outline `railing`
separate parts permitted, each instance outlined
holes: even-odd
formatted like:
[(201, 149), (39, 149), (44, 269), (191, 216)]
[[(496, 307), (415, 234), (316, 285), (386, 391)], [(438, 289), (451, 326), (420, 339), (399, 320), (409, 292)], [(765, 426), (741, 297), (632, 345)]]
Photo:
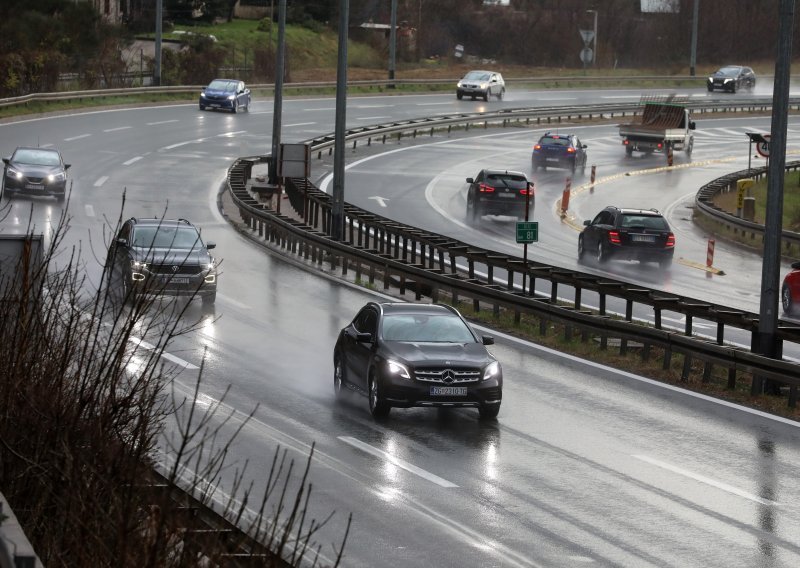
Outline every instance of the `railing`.
[[(696, 210), (717, 225), (746, 240), (763, 242), (764, 230), (765, 225), (744, 219), (723, 210), (713, 203), (714, 197), (721, 192), (736, 190), (736, 182), (741, 179), (750, 178), (759, 179), (767, 175), (767, 167), (761, 167), (737, 171), (715, 179), (702, 186), (695, 197)], [(788, 256), (800, 254), (800, 233), (786, 230), (782, 230), (781, 239), (781, 253)], [(793, 161), (785, 165), (785, 171), (800, 171), (800, 161)]]
[[(513, 313), (516, 323), (526, 314), (538, 319), (540, 332), (544, 333), (552, 321), (562, 325), (566, 336), (580, 335), (581, 339), (597, 338), (601, 349), (607, 348), (609, 338), (620, 339), (619, 350), (626, 353), (630, 342), (643, 343), (642, 356), (648, 358), (651, 346), (664, 349), (664, 368), (668, 367), (675, 352), (684, 356), (683, 377), (688, 379), (693, 359), (703, 362), (703, 380), (709, 380), (714, 364), (727, 369), (729, 387), (735, 386), (738, 374), (745, 373), (790, 385), (789, 405), (795, 407), (800, 379), (800, 364), (764, 357), (726, 343), (726, 328), (736, 328), (752, 334), (758, 330), (758, 314), (623, 282), (522, 259), (392, 221), (346, 204), (344, 237), (340, 243), (329, 236), (332, 218), (331, 197), (304, 179), (287, 179), (287, 195), (301, 219), (276, 213), (250, 194), (246, 186), (254, 165), (269, 162), (267, 157), (239, 158), (228, 171), (228, 188), (247, 228), (265, 240), (318, 266), (329, 265), (329, 270), (340, 270), (343, 276), (353, 272), (358, 280), (365, 279), (372, 285), (379, 278), (385, 290), (396, 286), (402, 294), (413, 290), (418, 300), (424, 295), (436, 301), (447, 296), (453, 303), (468, 299), (476, 310), (488, 305), (496, 315), (502, 310)], [(547, 109), (521, 109), (405, 121), (347, 131), (345, 139), (354, 142), (380, 140), (386, 135), (410, 136), (478, 123), (508, 126), (533, 120), (551, 122), (567, 117), (605, 116), (637, 112), (636, 105), (594, 105), (590, 107)], [(800, 343), (800, 326), (781, 325), (776, 333), (777, 342)], [(716, 324), (716, 339), (712, 342), (695, 334), (693, 322), (696, 318)], [(663, 312), (682, 314), (686, 319), (683, 333), (662, 327)], [(651, 310), (653, 326), (634, 322), (634, 308)], [(624, 316), (615, 319), (607, 309), (609, 297), (624, 304)], [(313, 153), (332, 146), (332, 135), (310, 140)], [(719, 103), (692, 104), (696, 112), (718, 112)], [(596, 294), (598, 308), (589, 310), (582, 300), (586, 292)], [(536, 282), (549, 284), (549, 293), (536, 291)], [(571, 292), (572, 301), (562, 301), (560, 291)], [(770, 105), (764, 104), (758, 110), (767, 110)], [(749, 106), (736, 103), (740, 110)]]

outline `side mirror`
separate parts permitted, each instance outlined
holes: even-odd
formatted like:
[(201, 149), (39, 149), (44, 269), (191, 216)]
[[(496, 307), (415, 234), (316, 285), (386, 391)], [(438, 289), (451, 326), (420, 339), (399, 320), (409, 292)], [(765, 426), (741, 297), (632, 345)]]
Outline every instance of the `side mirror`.
[(489, 336), (482, 336), (482, 344), (485, 345), (493, 345), (495, 342), (493, 337)]
[(65, 171), (66, 170), (68, 170), (71, 166), (71, 164), (64, 164)]
[(690, 121), (689, 124), (689, 128), (690, 130), (694, 130), (696, 129), (696, 125), (694, 121)]
[(470, 184), (474, 183), (474, 178), (470, 177), (468, 177), (467, 179), (466, 177), (466, 182)]
[(581, 148), (582, 147), (584, 149), (586, 149), (588, 146), (586, 144), (582, 144)]
[(372, 335), (371, 333), (363, 332), (358, 332), (356, 335), (356, 341), (360, 343), (371, 343), (372, 341)]
[(584, 220), (583, 223), (584, 226), (590, 226), (591, 224), (591, 220)]
[(210, 241), (206, 243), (206, 249), (210, 250), (215, 248), (216, 247), (216, 243), (212, 241)]
[(7, 157), (2, 159), (2, 161), (7, 165), (11, 164), (10, 163), (10, 157)]

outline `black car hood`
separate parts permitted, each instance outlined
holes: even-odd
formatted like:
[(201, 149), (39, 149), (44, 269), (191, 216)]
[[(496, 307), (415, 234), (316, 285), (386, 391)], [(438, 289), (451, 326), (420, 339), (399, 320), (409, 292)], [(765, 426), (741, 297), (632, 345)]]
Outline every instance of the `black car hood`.
[(190, 265), (210, 263), (211, 258), (208, 252), (202, 249), (194, 249), (190, 251), (185, 250), (163, 249), (132, 249), (136, 260), (156, 264), (174, 264), (178, 265), (185, 264), (192, 264)]
[(463, 344), (459, 343), (393, 342), (385, 342), (386, 348), (398, 358), (411, 365), (420, 365), (455, 364), (467, 366), (482, 366), (493, 360), (482, 343), (471, 343)]
[(11, 162), (10, 166), (16, 170), (22, 172), (27, 177), (44, 178), (52, 174), (58, 174), (64, 172), (64, 168), (59, 165), (52, 166), (29, 164)]

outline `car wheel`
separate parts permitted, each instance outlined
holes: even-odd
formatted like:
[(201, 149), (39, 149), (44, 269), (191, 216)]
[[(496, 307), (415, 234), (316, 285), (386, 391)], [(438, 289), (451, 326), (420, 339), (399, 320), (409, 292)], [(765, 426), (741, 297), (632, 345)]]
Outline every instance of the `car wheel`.
[(690, 137), (690, 138), (687, 144), (686, 151), (687, 156), (691, 156), (693, 149), (693, 137)]
[(788, 285), (784, 284), (781, 291), (781, 298), (783, 310), (787, 315), (792, 315), (794, 311), (794, 304), (792, 298), (791, 290)]
[(581, 175), (583, 175), (585, 174), (586, 166), (586, 159), (584, 159), (581, 165)]
[(334, 393), (337, 401), (343, 399), (344, 393), (345, 373), (341, 355), (337, 354), (334, 360)]
[(735, 82), (732, 86), (731, 91), (734, 95), (737, 91), (737, 86)]
[(494, 419), (498, 416), (500, 408), (500, 403), (496, 404), (487, 404), (479, 406), (479, 415), (481, 419)]
[(579, 235), (578, 246), (578, 262), (582, 262), (584, 260), (585, 252), (585, 248), (584, 237), (581, 233), (581, 235)]
[(665, 269), (671, 267), (673, 260), (673, 258), (674, 257), (671, 256), (660, 259), (658, 263), (660, 268)]
[(205, 307), (213, 306), (215, 302), (216, 296), (216, 291), (209, 294), (202, 295), (202, 305)]
[(59, 194), (55, 196), (58, 203), (63, 203), (65, 200), (65, 194)]
[(634, 151), (632, 146), (628, 145), (625, 146), (626, 155), (628, 156), (632, 156), (633, 152)]
[(503, 100), (505, 92), (505, 89), (503, 88), (502, 87), (500, 91), (497, 95), (497, 99), (499, 100)]
[(461, 92), (457, 92), (457, 98), (458, 100), (462, 100), (463, 98), (463, 93)]
[(381, 418), (386, 417), (389, 413), (391, 408), (384, 400), (381, 395), (379, 388), (379, 381), (373, 372), (372, 374), (371, 372), (369, 382), (369, 406), (370, 412), (374, 418)]
[(608, 259), (608, 252), (605, 244), (600, 240), (597, 247), (596, 258), (598, 263), (605, 263)]
[(489, 88), (483, 95), (483, 100), (486, 102), (488, 102), (491, 92), (491, 91)]
[(232, 104), (231, 112), (234, 114), (236, 114), (238, 109), (238, 103), (235, 99)]
[(573, 176), (574, 176), (575, 173), (577, 168), (577, 164), (575, 160), (573, 160), (569, 168), (570, 171)]
[(199, 110), (202, 111), (204, 111), (206, 107), (204, 105), (200, 104), (199, 106)]

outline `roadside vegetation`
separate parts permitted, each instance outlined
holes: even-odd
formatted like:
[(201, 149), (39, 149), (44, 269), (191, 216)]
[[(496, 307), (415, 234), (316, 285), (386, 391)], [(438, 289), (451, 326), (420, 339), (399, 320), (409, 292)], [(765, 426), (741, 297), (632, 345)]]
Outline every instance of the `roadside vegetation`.
[[(123, 298), (104, 279), (98, 283), (86, 281), (84, 253), (104, 257), (104, 250), (69, 250), (62, 245), (71, 221), (65, 212), (51, 234), (35, 236), (32, 228), (22, 237), (19, 262), (3, 262), (0, 287), (0, 488), (45, 566), (106, 566), (133, 567), (226, 566), (226, 554), (237, 551), (238, 536), (220, 540), (193, 530), (192, 514), (176, 495), (189, 494), (266, 546), (273, 554), (252, 560), (255, 567), (297, 565), (304, 558), (319, 565), (320, 545), (314, 537), (327, 522), (341, 522), (342, 541), (335, 547), (324, 543), (327, 558), (340, 558), (349, 528), (350, 519), (306, 517), (312, 494), (307, 477), (312, 455), (302, 468), (284, 450), (276, 449), (271, 470), (255, 474), (229, 457), (233, 442), (251, 416), (232, 416), (220, 400), (207, 408), (197, 403), (203, 372), (187, 382), (178, 381), (181, 369), (161, 357), (176, 338), (193, 333), (204, 320), (184, 299)], [(116, 233), (116, 227), (106, 227), (106, 236)], [(0, 216), (11, 210), (7, 204)]]

